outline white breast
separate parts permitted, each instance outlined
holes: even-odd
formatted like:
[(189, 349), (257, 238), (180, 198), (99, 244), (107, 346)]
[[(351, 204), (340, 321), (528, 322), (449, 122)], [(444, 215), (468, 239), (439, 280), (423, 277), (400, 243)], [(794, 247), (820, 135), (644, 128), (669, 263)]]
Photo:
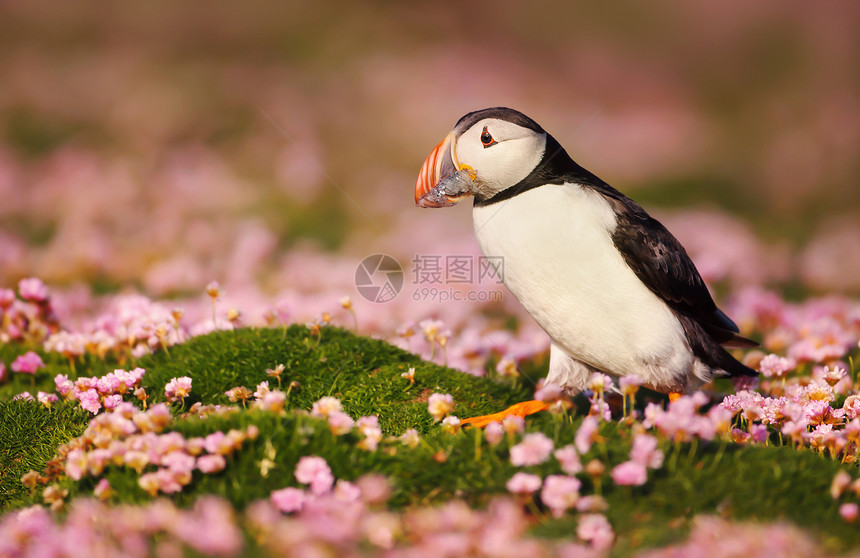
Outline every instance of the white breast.
[(616, 222), (615, 214), (604, 198), (595, 191), (572, 184), (536, 187), (499, 203), (474, 208), (473, 215), (476, 237), (485, 256), (504, 256), (504, 283), (557, 345), (573, 358), (617, 376), (634, 373), (656, 386), (670, 385), (691, 371), (693, 359), (681, 325), (667, 305), (646, 287), (624, 261), (611, 238)]

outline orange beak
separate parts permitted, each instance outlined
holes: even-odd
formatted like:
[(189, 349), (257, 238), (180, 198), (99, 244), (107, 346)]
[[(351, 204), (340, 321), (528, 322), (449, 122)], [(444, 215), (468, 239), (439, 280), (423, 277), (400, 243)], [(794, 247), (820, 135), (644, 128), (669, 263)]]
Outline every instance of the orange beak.
[(450, 176), (460, 169), (455, 152), (454, 132), (452, 131), (446, 138), (433, 149), (421, 168), (415, 187), (415, 203), (420, 207), (448, 207), (456, 203), (468, 194), (453, 196), (439, 194), (435, 195), (431, 190), (442, 180)]

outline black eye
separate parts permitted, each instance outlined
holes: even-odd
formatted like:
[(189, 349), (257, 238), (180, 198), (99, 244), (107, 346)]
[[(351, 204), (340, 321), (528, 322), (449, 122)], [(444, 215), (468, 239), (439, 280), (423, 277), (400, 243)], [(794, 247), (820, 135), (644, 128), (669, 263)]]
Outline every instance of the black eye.
[(489, 132), (486, 126), (485, 126), (481, 135), (481, 139), (482, 145), (486, 148), (497, 143)]

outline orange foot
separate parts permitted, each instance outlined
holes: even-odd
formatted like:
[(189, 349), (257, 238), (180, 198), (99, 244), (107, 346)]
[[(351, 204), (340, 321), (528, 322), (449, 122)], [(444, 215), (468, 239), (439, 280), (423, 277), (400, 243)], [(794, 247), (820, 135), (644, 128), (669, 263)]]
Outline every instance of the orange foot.
[(671, 403), (681, 398), (683, 394), (678, 392), (671, 392), (667, 395)]
[(475, 417), (462, 420), (460, 424), (462, 426), (470, 425), (475, 427), (482, 428), (493, 422), (500, 422), (506, 417), (512, 415), (523, 417), (545, 410), (550, 407), (549, 403), (536, 400), (532, 400), (516, 404), (503, 411), (492, 414)]

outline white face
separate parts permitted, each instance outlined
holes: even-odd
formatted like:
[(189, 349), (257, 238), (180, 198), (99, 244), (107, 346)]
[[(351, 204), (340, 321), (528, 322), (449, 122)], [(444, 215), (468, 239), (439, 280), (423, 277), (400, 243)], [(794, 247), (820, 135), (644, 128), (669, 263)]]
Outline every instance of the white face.
[(474, 189), (479, 196), (485, 199), (518, 183), (530, 173), (542, 159), (546, 146), (546, 135), (504, 120), (489, 118), (478, 122), (465, 131), (456, 141), (456, 155), (460, 165), (467, 165), (475, 171), (476, 176)]

